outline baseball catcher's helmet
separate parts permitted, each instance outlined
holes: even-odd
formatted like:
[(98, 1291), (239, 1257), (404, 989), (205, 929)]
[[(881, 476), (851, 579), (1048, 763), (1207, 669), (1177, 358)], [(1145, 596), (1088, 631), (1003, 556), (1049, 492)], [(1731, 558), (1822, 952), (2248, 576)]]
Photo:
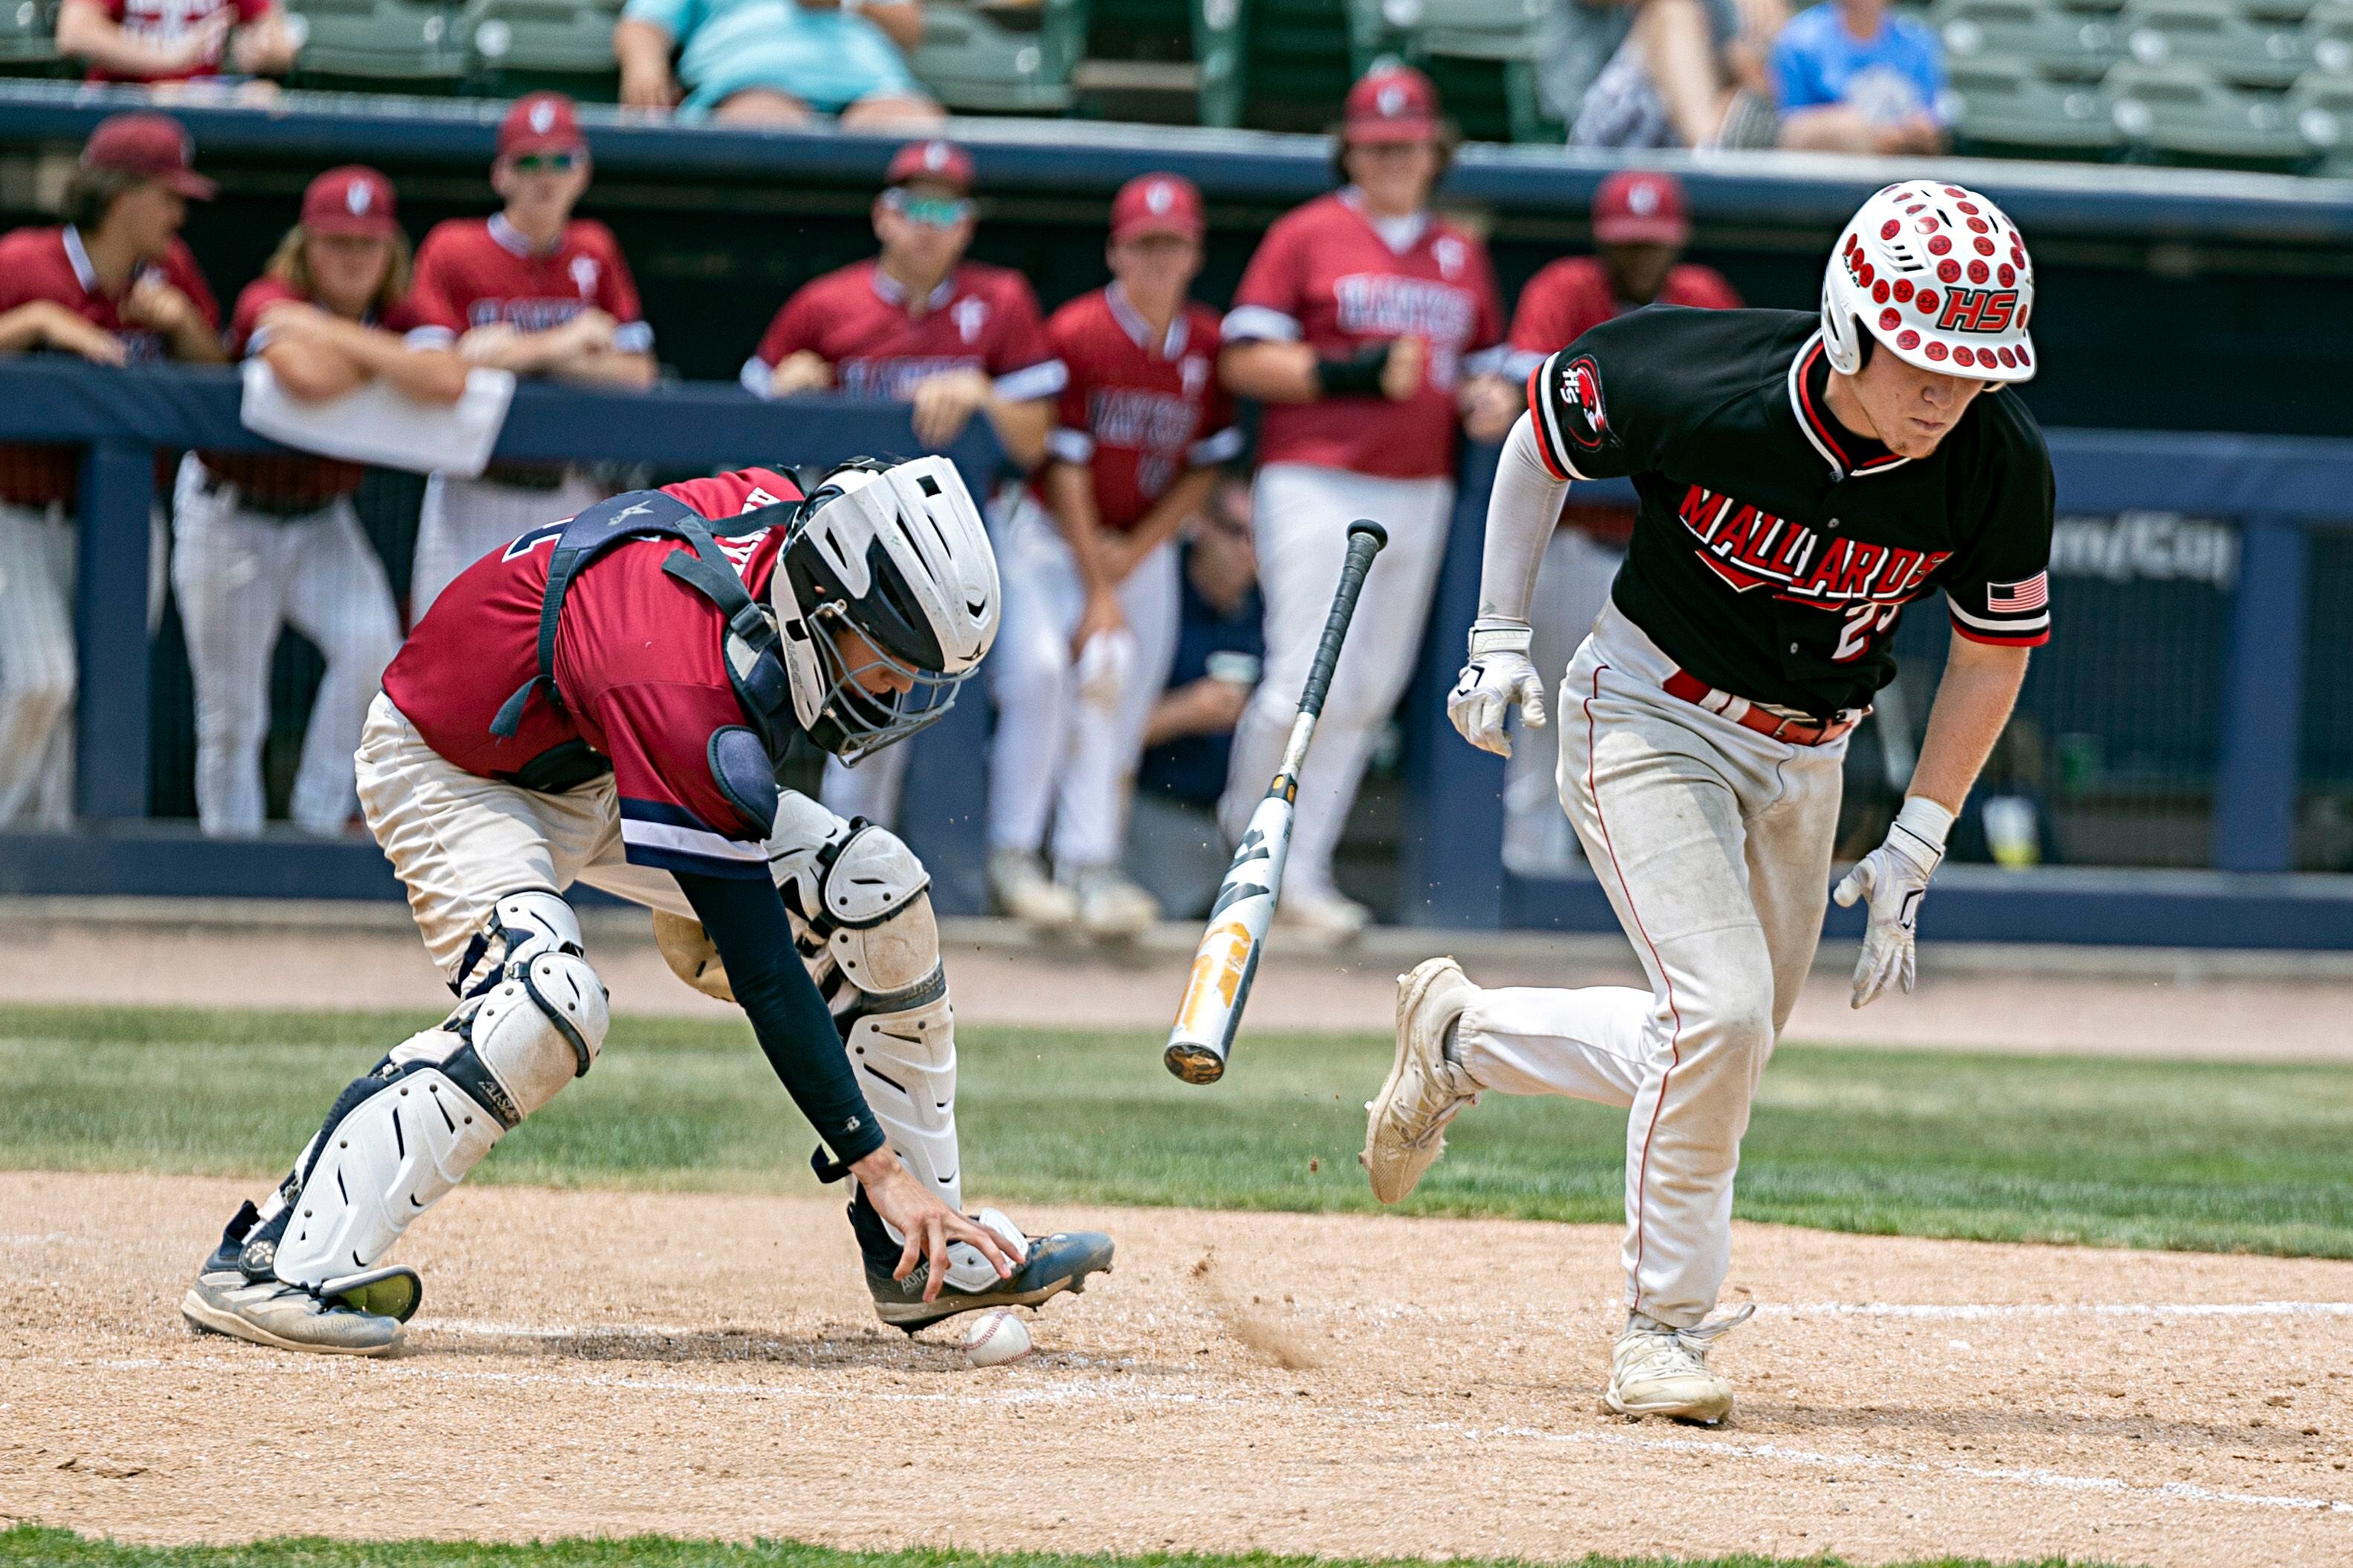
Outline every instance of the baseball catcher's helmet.
[(1834, 369), (1852, 375), (1862, 367), (1865, 332), (1905, 362), (1920, 368), (1995, 383), (2023, 382), (2035, 374), (2034, 353), (2027, 331), (2033, 298), (2033, 270), (2021, 235), (1990, 200), (1965, 188), (1928, 179), (1891, 184), (1867, 200), (1848, 225), (1826, 270), (1821, 302), (1823, 341)]

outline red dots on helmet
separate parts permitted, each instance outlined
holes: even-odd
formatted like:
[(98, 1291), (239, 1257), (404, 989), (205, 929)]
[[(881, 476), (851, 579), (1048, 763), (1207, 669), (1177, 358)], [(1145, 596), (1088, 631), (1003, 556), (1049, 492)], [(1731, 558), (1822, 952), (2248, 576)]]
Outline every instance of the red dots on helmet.
[(1997, 268), (1996, 277), (2001, 286), (2010, 287), (2014, 283), (2016, 276), (2015, 270), (2011, 265), (2005, 263)]
[(1894, 331), (1901, 321), (1900, 312), (1891, 307), (1883, 310), (1879, 318), (1879, 325), (1882, 331)]
[(1948, 353), (1947, 346), (1940, 340), (1931, 340), (1925, 350), (1926, 356), (1932, 360), (1940, 362), (1946, 359)]
[(1890, 297), (1891, 289), (1888, 282), (1883, 279), (1874, 282), (1872, 286), (1872, 292), (1874, 302), (1885, 304)]
[(1897, 302), (1905, 302), (1910, 300), (1915, 291), (1913, 283), (1907, 279), (1899, 279), (1893, 284), (1893, 295)]
[(1938, 235), (1929, 240), (1926, 247), (1931, 255), (1941, 256), (1947, 254), (1951, 248), (1951, 241), (1948, 237)]
[(2000, 363), (2006, 368), (2015, 368), (2020, 359), (2011, 347), (2004, 346), (1996, 351)]
[(1889, 219), (1883, 224), (1880, 230), (1881, 237), (1884, 240), (1893, 240), (1901, 230), (1900, 221), (1894, 219)]
[(1896, 348), (1908, 352), (1917, 348), (1920, 342), (1919, 334), (1915, 331), (1905, 329), (1898, 333), (1895, 341)]
[(1979, 237), (1974, 243), (1974, 247), (1980, 256), (1990, 257), (1995, 254), (1996, 247), (1990, 238)]
[(1936, 312), (1939, 303), (1939, 297), (1935, 290), (1923, 289), (1918, 292), (1914, 302), (1917, 310), (1925, 316), (1932, 316)]
[(1960, 263), (1953, 259), (1947, 258), (1938, 263), (1937, 275), (1939, 280), (1948, 284), (1957, 281), (1961, 274)]
[(1973, 260), (1968, 264), (1968, 275), (1971, 282), (1982, 284), (1989, 280), (1990, 274), (1986, 263), (1981, 260)]
[(1972, 350), (1966, 344), (1956, 348), (1953, 352), (1954, 363), (1966, 367), (1974, 365), (1976, 357)]

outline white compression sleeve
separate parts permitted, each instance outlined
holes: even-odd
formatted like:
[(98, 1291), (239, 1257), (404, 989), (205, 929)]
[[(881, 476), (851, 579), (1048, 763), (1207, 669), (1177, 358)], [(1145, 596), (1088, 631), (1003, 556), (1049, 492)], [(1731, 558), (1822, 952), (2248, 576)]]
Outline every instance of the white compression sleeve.
[(1482, 562), (1479, 620), (1502, 619), (1525, 624), (1544, 552), (1557, 523), (1568, 484), (1551, 476), (1540, 456), (1531, 414), (1522, 413), (1503, 446), (1488, 508)]

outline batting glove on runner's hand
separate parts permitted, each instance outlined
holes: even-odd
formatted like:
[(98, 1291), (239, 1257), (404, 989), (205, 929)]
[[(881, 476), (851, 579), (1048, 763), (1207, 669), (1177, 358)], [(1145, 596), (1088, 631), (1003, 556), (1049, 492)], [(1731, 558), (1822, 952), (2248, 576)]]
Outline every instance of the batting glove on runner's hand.
[(1931, 878), (1941, 859), (1953, 815), (1939, 804), (1921, 795), (1906, 798), (1883, 845), (1856, 864), (1836, 888), (1832, 896), (1841, 908), (1867, 900), (1868, 923), (1853, 980), (1852, 1008), (1861, 1009), (1895, 984), (1907, 994), (1915, 990), (1915, 916)]
[(1448, 714), (1456, 730), (1472, 745), (1504, 757), (1511, 755), (1511, 744), (1504, 722), (1513, 703), (1522, 706), (1525, 724), (1539, 729), (1546, 723), (1543, 680), (1528, 657), (1533, 630), (1525, 621), (1482, 617), (1472, 624), (1469, 636), (1468, 659), (1448, 700)]

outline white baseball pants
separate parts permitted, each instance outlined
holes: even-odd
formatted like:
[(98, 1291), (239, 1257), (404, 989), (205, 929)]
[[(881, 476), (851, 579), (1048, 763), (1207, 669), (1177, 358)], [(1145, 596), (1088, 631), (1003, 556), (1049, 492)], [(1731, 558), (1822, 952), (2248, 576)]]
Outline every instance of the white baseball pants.
[(1393, 479), (1301, 464), (1271, 464), (1259, 469), (1253, 489), (1254, 527), (1265, 612), (1264, 676), (1237, 728), (1219, 821), (1229, 841), (1238, 840), (1279, 764), (1346, 556), (1346, 524), (1360, 516), (1381, 523), (1389, 538), (1368, 574), (1301, 778), (1285, 888), (1313, 897), (1334, 892), (1332, 862), (1348, 812), (1381, 728), (1409, 683), (1446, 543), (1454, 497), (1451, 479)]
[(1145, 728), (1174, 660), (1180, 604), (1176, 549), (1167, 542), (1142, 560), (1115, 592), (1134, 642), (1136, 657), (1113, 691), (1082, 692), (1070, 640), (1084, 611), (1085, 587), (1067, 540), (1050, 514), (1025, 493), (1007, 512), (998, 534), (997, 563), (1004, 587), (1004, 620), (989, 662), (998, 721), (990, 757), (989, 846), (1035, 854), (1043, 847), (1051, 815), (1054, 860), (1065, 867), (1113, 863), (1122, 854), (1126, 795), (1140, 758)]
[(1611, 605), (1570, 663), (1558, 710), (1561, 801), (1651, 981), (1651, 993), (1622, 987), (1486, 990), (1462, 1016), (1456, 1033), (1463, 1067), (1483, 1087), (1509, 1094), (1559, 1094), (1628, 1109), (1624, 1256), (1629, 1309), (1676, 1328), (1698, 1324), (1715, 1306), (1727, 1270), (1734, 1179), (1754, 1092), (1812, 960), (1825, 909), (1845, 742), (1807, 748), (1775, 742), (1662, 690), (1672, 662)]
[(385, 569), (364, 535), (350, 500), (341, 499), (308, 517), (282, 518), (244, 510), (233, 486), (206, 494), (203, 465), (193, 454), (183, 460), (175, 496), (173, 580), (186, 636), (195, 689), (197, 747), (195, 782), (200, 826), (209, 837), (256, 834), (264, 824), (265, 804), (260, 758), (269, 724), (269, 666), (281, 625), (290, 625), (320, 648), (327, 667), (311, 708), (289, 807), (294, 824), (316, 834), (340, 833), (355, 809), (353, 756), (369, 704), (400, 641), (396, 612)]
[[(1506, 763), (1504, 860), (1507, 868), (1523, 877), (1558, 877), (1572, 874), (1578, 856), (1574, 832), (1560, 806), (1557, 781), (1559, 722), (1531, 730), (1515, 707), (1508, 719), (1513, 751)], [(1530, 609), (1534, 636), (1529, 656), (1538, 672), (1548, 679), (1566, 669), (1605, 605), (1625, 552), (1599, 542), (1579, 529), (1559, 526), (1546, 543)]]
[(605, 491), (579, 470), (568, 470), (563, 482), (552, 489), (529, 489), (439, 472), (428, 477), (422, 501), (410, 585), (410, 625), (414, 625), (455, 577), (493, 549), (500, 549), (528, 531), (565, 519), (605, 497)]

